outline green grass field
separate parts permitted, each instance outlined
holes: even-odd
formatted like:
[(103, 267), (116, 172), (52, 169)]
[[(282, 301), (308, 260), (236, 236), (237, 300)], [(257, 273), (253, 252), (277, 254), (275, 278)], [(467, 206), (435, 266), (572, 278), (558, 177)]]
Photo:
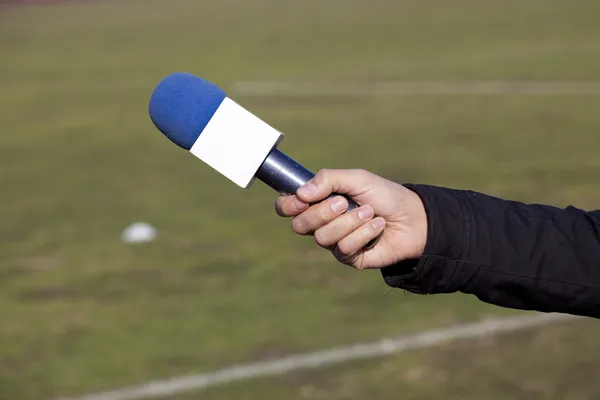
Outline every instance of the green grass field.
[[(146, 106), (154, 85), (168, 73), (187, 70), (229, 89), (237, 81), (272, 80), (340, 82), (406, 80), (600, 81), (600, 3), (595, 0), (404, 0), (252, 1), (114, 0), (52, 6), (0, 7), (0, 319), (0, 399), (36, 400), (89, 393), (157, 379), (207, 371), (234, 364), (408, 333), (513, 312), (459, 294), (434, 297), (408, 296), (385, 286), (378, 272), (359, 272), (340, 266), (308, 238), (299, 238), (273, 211), (274, 192), (259, 184), (245, 192), (167, 141), (150, 123)], [(523, 201), (598, 208), (600, 203), (600, 96), (581, 95), (443, 96), (371, 96), (348, 98), (256, 98), (232, 94), (233, 98), (286, 134), (282, 149), (312, 169), (360, 167), (401, 182), (419, 182), (475, 190)], [(511, 399), (515, 398), (590, 399), (599, 396), (599, 323), (589, 320), (475, 342), (466, 342), (302, 374), (239, 384), (171, 398), (318, 399), (378, 398)], [(158, 241), (145, 245), (121, 244), (121, 229), (141, 219), (159, 227)]]

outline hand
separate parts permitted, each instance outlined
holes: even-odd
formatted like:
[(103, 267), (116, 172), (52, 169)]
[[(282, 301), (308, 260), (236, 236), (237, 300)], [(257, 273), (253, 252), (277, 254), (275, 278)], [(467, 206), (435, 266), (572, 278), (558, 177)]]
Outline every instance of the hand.
[[(281, 196), (276, 200), (276, 212), (283, 217), (292, 217), (292, 228), (298, 235), (313, 235), (317, 244), (326, 249), (330, 250), (339, 261), (360, 270), (382, 268), (403, 260), (417, 258), (423, 254), (427, 238), (427, 217), (422, 201), (418, 195), (405, 187), (364, 170), (320, 170), (312, 180), (298, 190), (295, 195)], [(344, 194), (353, 199), (360, 207), (346, 213), (348, 202), (343, 196), (335, 196), (324, 201), (332, 193)], [(365, 249), (367, 243), (380, 236), (373, 248)]]

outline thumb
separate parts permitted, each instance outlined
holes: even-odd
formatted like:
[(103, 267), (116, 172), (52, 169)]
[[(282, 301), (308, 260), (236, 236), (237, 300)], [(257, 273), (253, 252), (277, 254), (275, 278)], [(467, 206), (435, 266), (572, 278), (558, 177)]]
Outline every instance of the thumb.
[(361, 169), (333, 170), (324, 169), (319, 171), (312, 179), (299, 189), (296, 194), (299, 199), (305, 202), (310, 203), (318, 202), (330, 196), (332, 193), (345, 194), (351, 197), (360, 195), (372, 189), (378, 177), (370, 172)]

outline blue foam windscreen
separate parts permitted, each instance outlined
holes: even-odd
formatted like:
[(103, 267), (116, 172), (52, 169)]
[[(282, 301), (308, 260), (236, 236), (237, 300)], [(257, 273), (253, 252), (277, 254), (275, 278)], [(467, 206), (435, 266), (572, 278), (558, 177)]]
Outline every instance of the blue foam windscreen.
[(149, 102), (149, 113), (151, 119), (158, 129), (177, 145), (185, 149), (189, 150), (195, 142), (210, 120), (226, 96), (223, 90), (210, 82), (188, 73), (178, 72), (165, 77), (156, 87)]

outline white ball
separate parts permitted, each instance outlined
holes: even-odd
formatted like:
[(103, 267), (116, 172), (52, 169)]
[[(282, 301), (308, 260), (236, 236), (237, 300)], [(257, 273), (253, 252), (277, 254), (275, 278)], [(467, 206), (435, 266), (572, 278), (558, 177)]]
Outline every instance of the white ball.
[(121, 240), (126, 243), (136, 243), (151, 242), (156, 238), (157, 234), (156, 229), (151, 225), (147, 223), (142, 222), (138, 222), (129, 226), (123, 231), (121, 236)]

